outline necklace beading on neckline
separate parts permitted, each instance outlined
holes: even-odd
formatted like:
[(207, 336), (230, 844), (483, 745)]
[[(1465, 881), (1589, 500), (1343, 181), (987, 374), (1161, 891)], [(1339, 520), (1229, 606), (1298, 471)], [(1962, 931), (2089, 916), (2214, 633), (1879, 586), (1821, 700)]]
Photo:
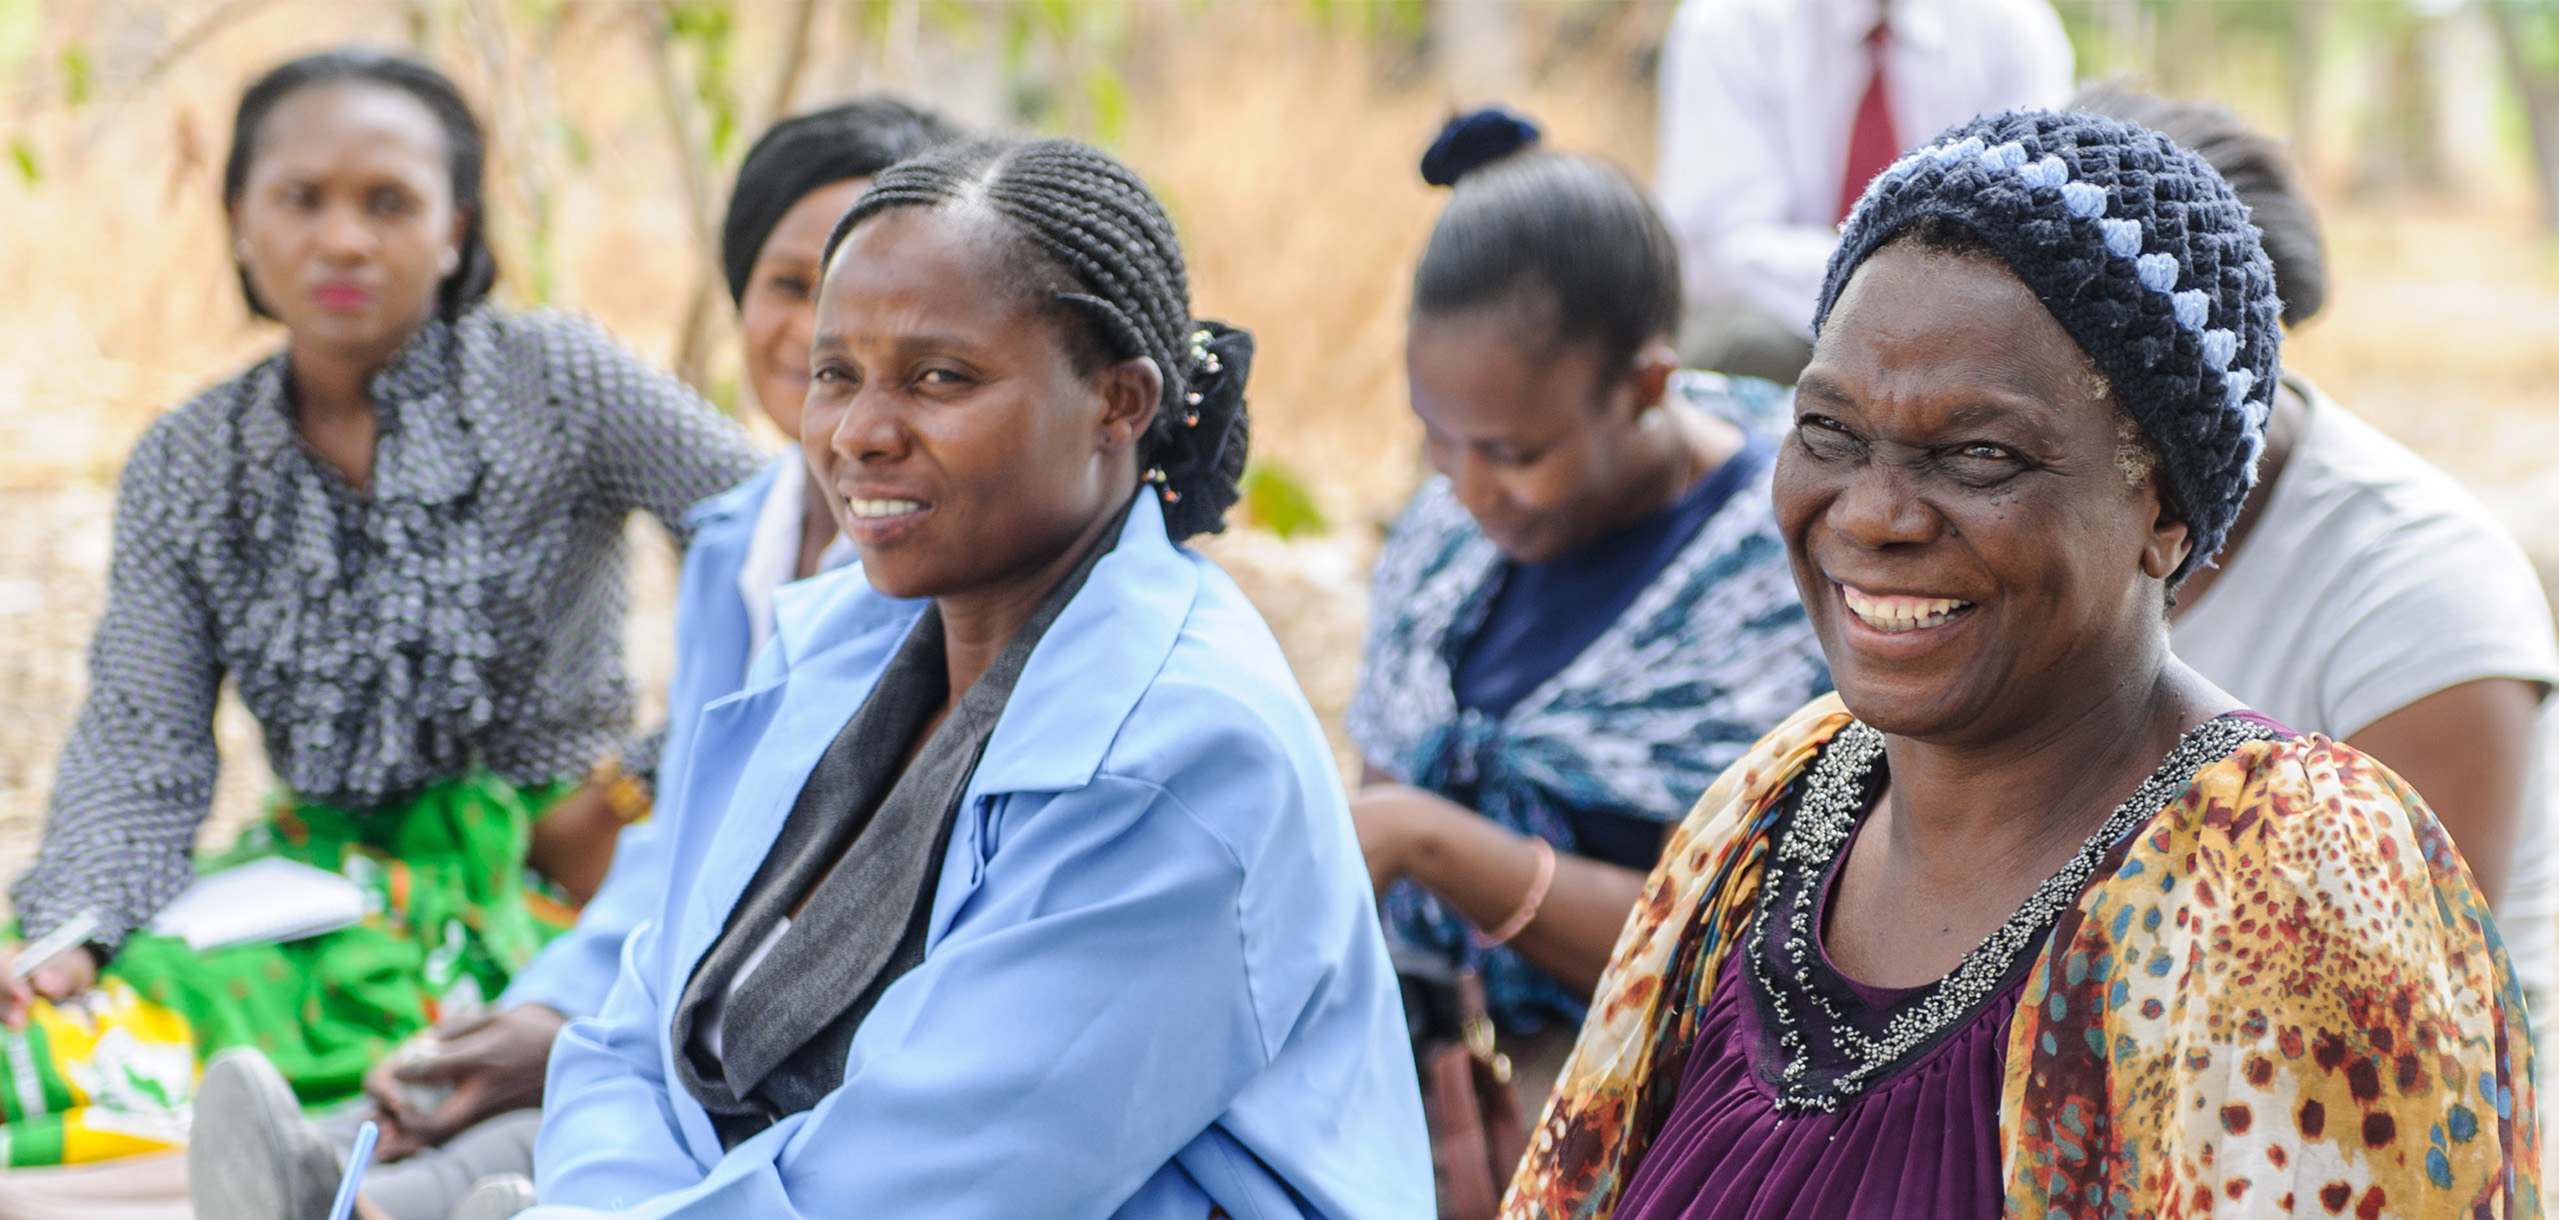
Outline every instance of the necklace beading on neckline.
[[(1798, 803), (1770, 857), (1743, 952), (1786, 1063), (1774, 1083), (1779, 1110), (1832, 1113), (1963, 1024), (2000, 991), (2021, 956), (2037, 950), (2064, 909), (2073, 904), (2112, 847), (2156, 816), (2201, 770), (2247, 742), (2277, 736), (2272, 729), (2251, 720), (2222, 715), (2190, 729), (2159, 765), (2058, 870), (2037, 887), (2012, 916), (1964, 956), (1949, 974), (1898, 1003), (1879, 1035), (1860, 1029), (1814, 982), (1822, 902), (1798, 891), (1819, 886), (1850, 839), (1884, 749), (1884, 734), (1853, 719), (1826, 744), (1805, 777)], [(1816, 1073), (1805, 1025), (1823, 1020), (1835, 1044), (1852, 1062), (1837, 1073)], [(1769, 944), (1780, 906), (1787, 909), (1779, 962), (1772, 962)]]

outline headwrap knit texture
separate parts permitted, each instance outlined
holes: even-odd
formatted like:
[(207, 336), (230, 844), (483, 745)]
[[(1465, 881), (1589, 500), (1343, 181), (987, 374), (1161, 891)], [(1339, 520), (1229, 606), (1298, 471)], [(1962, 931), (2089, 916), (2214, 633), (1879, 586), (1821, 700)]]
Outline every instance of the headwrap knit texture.
[(2148, 128), (2084, 113), (2016, 111), (1962, 123), (1878, 174), (1852, 211), (1828, 270), (1815, 317), (1816, 334), (1858, 266), (1913, 221), (1934, 214), (1962, 224), (1985, 239), (2111, 381), (2117, 397), (2159, 451), (2168, 491), (2194, 535), (2195, 547), (2172, 577), (2172, 587), (2208, 561), (2221, 545), (2255, 479), (2278, 366), (2280, 304), (2271, 267), (2246, 208), (2204, 160)]

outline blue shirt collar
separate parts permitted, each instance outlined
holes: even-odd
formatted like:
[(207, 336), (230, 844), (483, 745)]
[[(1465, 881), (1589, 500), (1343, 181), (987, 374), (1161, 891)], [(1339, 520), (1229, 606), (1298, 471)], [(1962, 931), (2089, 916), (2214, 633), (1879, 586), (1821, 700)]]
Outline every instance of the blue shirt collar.
[(795, 449), (786, 451), (775, 459), (767, 462), (754, 474), (730, 489), (697, 502), (685, 511), (684, 520), (686, 527), (697, 531), (713, 523), (745, 516), (750, 518), (759, 507), (777, 477), (782, 461), (799, 460)]
[[(1089, 784), (1115, 736), (1171, 653), (1199, 590), (1198, 558), (1169, 541), (1156, 497), (1141, 493), (1131, 508), (1115, 548), (1104, 556), (1031, 654), (971, 785), (976, 792), (1067, 791)], [(859, 639), (885, 615), (912, 614), (916, 603), (887, 597), (870, 588), (859, 563), (777, 589), (775, 644), (783, 672), (818, 662), (828, 650)]]

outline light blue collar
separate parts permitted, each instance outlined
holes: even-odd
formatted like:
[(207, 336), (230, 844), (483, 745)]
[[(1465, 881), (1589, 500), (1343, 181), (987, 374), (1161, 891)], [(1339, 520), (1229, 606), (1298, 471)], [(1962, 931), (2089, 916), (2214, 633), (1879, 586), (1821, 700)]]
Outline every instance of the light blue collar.
[[(1199, 590), (1198, 559), (1169, 541), (1155, 496), (1140, 494), (1131, 508), (1115, 548), (1103, 557), (1033, 651), (986, 749), (972, 788), (979, 793), (1073, 790), (1089, 783), (1121, 726), (1169, 657)], [(885, 614), (902, 613), (913, 605), (873, 591), (858, 563), (777, 589), (775, 649), (783, 672), (818, 663), (830, 649), (857, 640)]]
[(686, 510), (683, 520), (688, 528), (698, 530), (713, 523), (743, 516), (750, 517), (759, 508), (778, 475), (781, 460), (796, 460), (796, 451), (787, 451), (775, 460), (766, 462), (757, 472), (730, 489), (699, 501)]

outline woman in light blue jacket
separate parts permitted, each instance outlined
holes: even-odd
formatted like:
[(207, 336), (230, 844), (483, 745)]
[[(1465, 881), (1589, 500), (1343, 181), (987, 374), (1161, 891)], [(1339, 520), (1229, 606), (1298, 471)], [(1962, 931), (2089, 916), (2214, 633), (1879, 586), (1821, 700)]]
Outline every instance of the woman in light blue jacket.
[[(775, 589), (852, 559), (823, 494), (808, 478), (799, 440), (820, 258), (835, 224), (882, 168), (956, 138), (957, 130), (939, 115), (875, 96), (787, 118), (759, 138), (741, 166), (721, 239), (724, 270), (739, 312), (746, 375), (760, 409), (796, 445), (736, 488), (695, 505), (685, 520), (693, 532), (679, 579), (675, 663), (667, 694), (668, 719), (657, 784), (681, 783), (676, 762), (688, 751), (695, 719), (705, 706), (740, 689), (753, 656), (772, 635)], [(634, 825), (620, 835), (613, 870), (574, 928), (517, 975), (506, 1002), (540, 1004), (572, 1017), (597, 1012), (618, 971), (624, 940), (661, 896), (666, 818)]]
[(803, 444), (862, 562), (782, 591), (776, 636), (739, 694), (704, 711), (680, 771), (667, 901), (632, 939), (602, 1015), (570, 1024), (553, 1052), (537, 1161), (542, 1217), (1237, 1217), (1407, 1218), (1432, 1209), (1430, 1164), (1403, 1020), (1350, 824), (1323, 738), (1268, 630), (1228, 578), (1178, 541), (1219, 527), (1244, 463), (1249, 335), (1192, 321), (1180, 248), (1159, 204), (1129, 170), (1082, 144), (1044, 140), (946, 149), (883, 172), (836, 233), (822, 294)]

